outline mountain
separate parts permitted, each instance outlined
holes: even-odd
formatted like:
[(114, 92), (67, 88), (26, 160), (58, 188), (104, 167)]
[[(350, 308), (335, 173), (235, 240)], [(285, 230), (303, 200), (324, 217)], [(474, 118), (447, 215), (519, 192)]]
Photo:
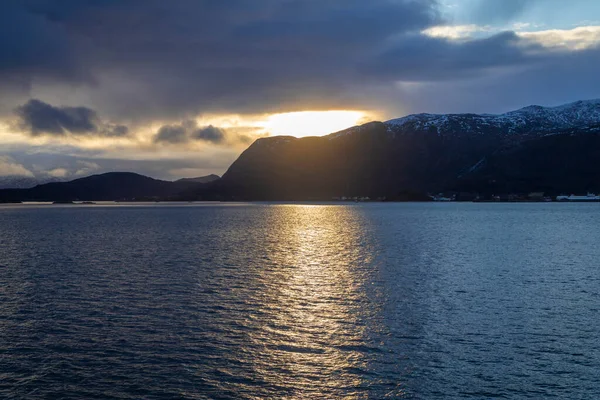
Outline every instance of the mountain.
[(217, 180), (221, 177), (215, 174), (211, 174), (209, 175), (200, 177), (190, 178), (183, 178), (176, 181), (174, 182), (179, 182), (198, 183), (209, 183)]
[(456, 189), (460, 191), (486, 194), (499, 193), (511, 193), (544, 192), (551, 195), (593, 192), (600, 192), (600, 124), (592, 126), (569, 129), (521, 142), (517, 145), (501, 149), (485, 157), (470, 171), (457, 180)]
[(295, 138), (288, 135), (258, 139), (235, 161), (220, 180), (215, 175), (172, 182), (158, 180), (131, 173), (111, 173), (92, 176), (68, 182), (44, 184), (28, 189), (0, 190), (0, 201), (43, 200), (271, 200), (328, 200), (335, 197), (366, 197), (393, 200), (429, 200), (428, 193), (455, 192), (466, 198), (473, 196), (541, 191), (551, 194), (600, 191), (600, 100), (587, 100), (556, 107), (531, 106), (500, 115), (454, 114), (418, 114), (382, 122), (371, 122), (322, 137)]
[(418, 114), (388, 121), (386, 123), (392, 133), (432, 133), (446, 136), (451, 135), (494, 135), (522, 137), (524, 135), (530, 135), (539, 136), (544, 134), (573, 128), (590, 126), (600, 123), (600, 99), (581, 101), (556, 107), (545, 107), (534, 105), (500, 115), (482, 114), (447, 114), (443, 115), (431, 114)]
[(62, 180), (58, 178), (49, 177), (45, 178), (28, 177), (24, 176), (0, 176), (0, 189), (18, 189), (31, 188), (38, 185), (53, 182), (57, 182)]
[[(550, 192), (600, 190), (600, 183), (590, 178), (599, 175), (591, 165), (597, 165), (597, 128), (600, 124), (600, 100), (590, 100), (554, 107), (532, 106), (500, 115), (454, 114), (443, 115), (419, 114), (383, 122), (373, 122), (321, 137), (296, 138), (283, 136), (259, 139), (238, 158), (215, 185), (215, 190), (224, 198), (260, 200), (286, 200), (325, 199), (344, 196), (385, 197), (389, 199), (419, 199), (429, 192), (450, 191), (468, 191), (475, 193), (498, 190), (521, 191), (544, 189)], [(591, 177), (585, 181), (582, 176)]]
[(169, 199), (180, 193), (202, 185), (194, 182), (174, 182), (158, 180), (134, 173), (122, 172), (111, 172), (78, 179), (68, 182), (60, 182), (44, 184), (28, 189), (10, 189), (0, 190), (0, 202), (41, 201), (108, 200), (146, 200)]

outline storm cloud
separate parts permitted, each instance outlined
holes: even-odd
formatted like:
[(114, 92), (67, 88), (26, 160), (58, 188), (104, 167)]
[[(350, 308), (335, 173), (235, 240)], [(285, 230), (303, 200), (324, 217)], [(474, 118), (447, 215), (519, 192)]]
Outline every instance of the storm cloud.
[[(299, 109), (311, 103), (316, 109), (358, 103), (357, 96), (351, 94), (354, 79), (360, 78), (354, 67), (392, 35), (418, 31), (439, 21), (434, 0), (337, 0), (325, 1), (233, 0), (225, 2), (209, 0), (166, 2), (159, 0), (85, 1), (25, 0), (17, 3), (0, 4), (0, 12), (8, 22), (18, 16), (20, 23), (9, 23), (10, 32), (5, 32), (0, 47), (0, 58), (11, 58), (10, 64), (0, 64), (0, 77), (21, 80), (24, 88), (35, 86), (35, 82), (52, 82), (85, 88), (97, 107), (111, 116), (172, 119), (193, 115), (200, 110), (211, 112), (259, 112), (280, 111), (290, 108)], [(14, 57), (11, 52), (17, 45), (20, 57)]]
[[(150, 120), (183, 120), (197, 115), (200, 111), (212, 113), (267, 113), (307, 109), (374, 108), (396, 101), (403, 104), (396, 111), (414, 111), (410, 99), (392, 95), (381, 98), (383, 88), (399, 82), (444, 81), (494, 74), (498, 68), (519, 70), (542, 61), (563, 57), (542, 47), (533, 53), (527, 41), (509, 32), (471, 43), (458, 44), (443, 38), (431, 38), (420, 33), (426, 29), (446, 22), (439, 11), (441, 5), (435, 0), (340, 0), (318, 1), (290, 0), (232, 0), (228, 1), (96, 0), (89, 1), (24, 0), (0, 3), (0, 80), (14, 98), (21, 98), (29, 93), (49, 92), (57, 99), (83, 100), (108, 117), (146, 122)], [(474, 12), (482, 23), (491, 18), (511, 19), (535, 1), (512, 0), (499, 2), (472, 2)], [(556, 93), (550, 102), (569, 101), (574, 94)], [(573, 62), (572, 73), (577, 76), (578, 62)]]
[(36, 99), (32, 99), (25, 104), (16, 108), (15, 112), (19, 119), (19, 126), (33, 136), (45, 135), (62, 136), (67, 134), (80, 135), (94, 135), (112, 137), (125, 136), (128, 132), (128, 128), (123, 125), (119, 125), (109, 124), (102, 122), (95, 111), (86, 107), (72, 107), (64, 106), (56, 107)]

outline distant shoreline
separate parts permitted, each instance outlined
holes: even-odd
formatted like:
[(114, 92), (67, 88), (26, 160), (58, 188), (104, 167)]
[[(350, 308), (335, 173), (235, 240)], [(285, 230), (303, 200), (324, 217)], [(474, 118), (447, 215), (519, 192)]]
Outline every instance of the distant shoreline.
[(0, 206), (4, 205), (39, 206), (99, 206), (122, 205), (167, 205), (204, 204), (237, 204), (248, 203), (259, 204), (263, 203), (296, 204), (333, 204), (342, 205), (375, 204), (408, 203), (461, 204), (470, 203), (501, 204), (512, 203), (543, 204), (558, 203), (562, 204), (585, 203), (600, 203), (600, 200), (571, 200), (567, 201), (563, 200), (559, 201), (555, 200), (549, 201), (519, 200), (489, 200), (455, 201), (413, 200), (365, 201), (312, 200), (225, 200), (221, 201), (215, 200), (179, 201), (175, 200), (155, 201), (142, 201), (110, 201), (62, 202), (40, 201), (12, 202), (0, 202)]

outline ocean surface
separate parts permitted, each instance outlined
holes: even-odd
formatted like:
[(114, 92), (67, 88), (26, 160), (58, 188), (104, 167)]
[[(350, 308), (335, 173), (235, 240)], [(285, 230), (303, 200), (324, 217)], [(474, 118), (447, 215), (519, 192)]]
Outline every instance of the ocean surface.
[(196, 204), (0, 206), (0, 399), (251, 399), (396, 398), (419, 399), (490, 398), (525, 399), (600, 399), (600, 204), (411, 204)]

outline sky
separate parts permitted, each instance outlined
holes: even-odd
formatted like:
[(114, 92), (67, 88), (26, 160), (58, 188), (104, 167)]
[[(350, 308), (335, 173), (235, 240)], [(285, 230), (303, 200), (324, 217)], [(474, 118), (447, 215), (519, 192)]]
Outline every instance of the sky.
[(600, 2), (596, 0), (89, 0), (8, 0), (0, 2), (0, 176), (71, 179), (109, 171), (131, 171), (167, 180), (222, 172), (257, 138), (274, 135), (321, 135), (372, 120), (385, 120), (413, 113), (500, 113), (533, 104), (551, 106), (584, 99), (600, 98)]

